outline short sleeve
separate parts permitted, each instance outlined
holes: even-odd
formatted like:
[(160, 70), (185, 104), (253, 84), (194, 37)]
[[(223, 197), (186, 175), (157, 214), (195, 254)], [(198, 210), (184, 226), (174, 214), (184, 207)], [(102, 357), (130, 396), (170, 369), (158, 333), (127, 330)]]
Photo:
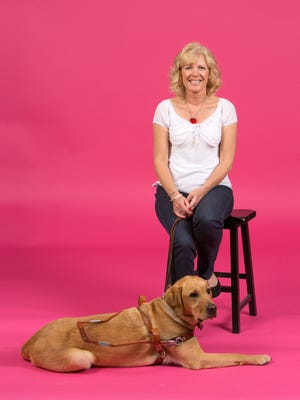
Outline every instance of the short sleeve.
[(167, 127), (169, 127), (170, 123), (169, 112), (169, 100), (165, 100), (158, 104), (158, 105), (155, 111), (153, 119), (153, 123), (154, 123)]
[(237, 120), (237, 115), (235, 107), (229, 100), (223, 99), (222, 100), (222, 125), (225, 126), (235, 123), (238, 119)]

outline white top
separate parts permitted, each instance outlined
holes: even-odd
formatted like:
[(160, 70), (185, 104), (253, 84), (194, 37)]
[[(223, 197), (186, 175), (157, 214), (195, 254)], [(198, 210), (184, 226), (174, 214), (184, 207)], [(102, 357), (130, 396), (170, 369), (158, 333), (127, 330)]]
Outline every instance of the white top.
[[(164, 100), (158, 104), (154, 116), (153, 123), (167, 127), (169, 132), (169, 140), (171, 144), (169, 160), (169, 167), (178, 190), (189, 193), (192, 190), (202, 185), (207, 179), (219, 163), (219, 145), (221, 141), (222, 131), (222, 127), (237, 122), (237, 115), (234, 105), (229, 101), (220, 97), (217, 106), (214, 112), (207, 118), (203, 121), (197, 124), (193, 124), (176, 113), (173, 105), (171, 99)], [(231, 188), (231, 183), (227, 175), (220, 184), (225, 185)]]

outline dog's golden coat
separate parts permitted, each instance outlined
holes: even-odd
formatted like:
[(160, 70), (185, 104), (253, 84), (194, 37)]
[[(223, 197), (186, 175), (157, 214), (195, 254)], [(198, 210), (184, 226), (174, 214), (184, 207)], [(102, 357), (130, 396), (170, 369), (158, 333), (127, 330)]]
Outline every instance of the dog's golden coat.
[[(146, 317), (152, 327), (158, 329), (162, 341), (178, 337), (189, 337), (195, 326), (202, 323), (205, 319), (215, 317), (216, 307), (212, 301), (210, 291), (206, 281), (200, 278), (187, 276), (178, 281), (167, 290), (163, 298), (157, 298), (148, 303), (146, 302), (140, 305), (140, 310), (136, 308), (130, 308), (120, 312), (111, 318), (115, 314), (106, 314), (96, 315), (80, 318), (64, 318), (51, 322), (34, 334), (22, 348), (23, 359), (29, 360), (36, 366), (58, 372), (67, 372), (87, 369), (93, 366), (116, 366), (123, 367), (153, 365), (158, 357), (151, 341), (151, 335), (142, 315)], [(268, 363), (271, 358), (267, 355), (218, 354), (212, 353), (206, 353), (202, 350), (196, 337), (193, 337), (178, 345), (165, 347), (166, 355), (162, 361), (163, 364), (174, 364), (193, 369), (221, 367), (247, 364), (262, 365)], [(87, 335), (94, 341), (108, 342), (117, 346), (104, 346), (84, 341), (77, 325), (78, 321), (103, 320), (110, 319), (106, 322), (88, 324)], [(144, 341), (149, 343), (138, 343)]]

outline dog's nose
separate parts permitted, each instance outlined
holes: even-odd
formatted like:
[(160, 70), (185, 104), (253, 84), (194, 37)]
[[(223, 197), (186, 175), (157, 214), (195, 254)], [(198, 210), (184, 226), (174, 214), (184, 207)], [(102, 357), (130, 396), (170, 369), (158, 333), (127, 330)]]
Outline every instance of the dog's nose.
[(208, 303), (207, 310), (208, 316), (211, 318), (216, 317), (216, 313), (217, 309), (216, 305), (212, 303), (210, 303), (209, 305)]

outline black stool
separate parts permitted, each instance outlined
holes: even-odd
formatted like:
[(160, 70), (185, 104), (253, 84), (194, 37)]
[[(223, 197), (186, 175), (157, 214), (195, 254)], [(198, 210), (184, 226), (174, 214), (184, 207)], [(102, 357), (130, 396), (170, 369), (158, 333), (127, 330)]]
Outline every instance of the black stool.
[[(230, 278), (231, 282), (231, 286), (225, 286), (221, 285), (221, 292), (231, 292), (232, 318), (232, 333), (240, 333), (240, 311), (249, 303), (249, 314), (253, 316), (257, 315), (256, 299), (255, 294), (253, 270), (248, 222), (256, 217), (256, 211), (252, 210), (234, 209), (229, 217), (224, 222), (224, 229), (230, 229), (230, 256), (231, 272), (215, 272), (215, 276), (223, 278)], [(241, 228), (241, 233), (244, 261), (245, 273), (240, 273), (239, 269), (238, 234), (238, 228)], [(240, 299), (240, 279), (246, 279), (247, 295), (242, 299)]]

